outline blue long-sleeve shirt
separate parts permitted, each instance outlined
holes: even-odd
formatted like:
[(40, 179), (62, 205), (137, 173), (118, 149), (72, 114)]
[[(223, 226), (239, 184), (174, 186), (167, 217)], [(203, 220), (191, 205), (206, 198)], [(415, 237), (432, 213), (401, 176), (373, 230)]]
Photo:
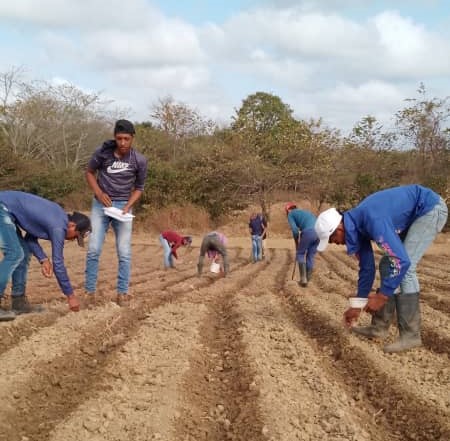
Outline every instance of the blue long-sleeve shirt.
[(413, 222), (430, 211), (439, 201), (439, 195), (427, 188), (417, 185), (407, 185), (393, 188), (377, 192), (367, 197), (356, 207), (343, 214), (347, 252), (350, 255), (356, 254), (359, 258), (358, 296), (367, 297), (372, 287), (376, 274), (375, 261), (371, 241), (373, 240), (391, 262), (389, 275), (381, 280), (380, 292), (388, 296), (392, 295), (401, 282), (410, 266), (410, 260), (403, 245), (401, 235), (406, 233)]
[(35, 195), (18, 191), (0, 191), (0, 200), (7, 208), (15, 224), (21, 228), (25, 233), (24, 239), (32, 254), (41, 262), (48, 257), (40, 245), (38, 239), (50, 240), (51, 244), (52, 252), (53, 269), (55, 276), (62, 291), (65, 295), (69, 295), (73, 293), (73, 289), (70, 282), (65, 265), (63, 253), (68, 224), (68, 215), (59, 205), (53, 202)]
[(299, 209), (293, 209), (289, 211), (287, 218), (289, 225), (291, 229), (295, 241), (298, 241), (299, 232), (309, 229), (314, 229), (316, 220), (316, 216), (312, 213), (308, 211)]

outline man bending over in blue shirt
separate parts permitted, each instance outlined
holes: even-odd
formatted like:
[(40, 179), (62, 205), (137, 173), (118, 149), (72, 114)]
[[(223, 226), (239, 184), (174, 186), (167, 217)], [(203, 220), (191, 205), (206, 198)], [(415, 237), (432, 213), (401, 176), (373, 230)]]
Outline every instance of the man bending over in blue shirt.
[[(372, 314), (372, 322), (369, 327), (352, 327), (354, 333), (369, 338), (386, 337), (396, 309), (399, 337), (394, 343), (384, 347), (384, 351), (389, 353), (402, 351), (421, 346), (419, 296), (420, 289), (415, 267), (436, 236), (443, 228), (447, 220), (448, 209), (444, 200), (430, 189), (417, 185), (407, 185), (379, 191), (365, 198), (358, 206), (341, 214), (334, 207), (326, 210), (318, 216), (315, 227), (320, 240), (318, 250), (323, 251), (329, 243), (346, 245), (348, 254), (357, 256), (359, 260), (359, 274), (357, 296), (369, 299), (365, 309)], [(376, 273), (374, 255), (371, 242), (373, 240), (383, 254), (380, 264), (381, 284), (376, 293), (370, 293)], [(349, 308), (344, 314), (345, 323), (350, 327), (358, 319), (361, 309)]]
[[(68, 214), (56, 203), (32, 194), (18, 191), (0, 191), (0, 249), (3, 254), (3, 258), (0, 262), (0, 301), (11, 277), (12, 283), (12, 311), (6, 311), (0, 308), (0, 321), (13, 320), (16, 314), (37, 312), (43, 308), (31, 306), (25, 294), (27, 276), (31, 253), (37, 258), (41, 265), (42, 274), (46, 277), (51, 277), (54, 272), (60, 288), (68, 300), (69, 308), (73, 311), (79, 311), (79, 304), (75, 295), (66, 270), (63, 253), (64, 241), (77, 239), (79, 245), (84, 247), (84, 237), (92, 230), (89, 218), (81, 213)], [(53, 264), (40, 245), (37, 239), (45, 239), (51, 242)]]

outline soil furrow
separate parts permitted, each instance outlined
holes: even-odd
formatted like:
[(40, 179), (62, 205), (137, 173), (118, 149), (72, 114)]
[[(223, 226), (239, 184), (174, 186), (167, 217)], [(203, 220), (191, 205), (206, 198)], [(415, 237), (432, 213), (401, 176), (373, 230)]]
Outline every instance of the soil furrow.
[(41, 328), (52, 326), (54, 325), (58, 318), (65, 314), (67, 312), (60, 312), (53, 311), (40, 314), (34, 314), (17, 318), (11, 322), (5, 323), (0, 326), (0, 339), (1, 343), (0, 350), (0, 355), (7, 351), (11, 348), (20, 343), (22, 339), (27, 338)]
[(50, 436), (51, 441), (121, 441), (125, 440), (142, 441), (154, 440), (173, 441), (176, 422), (181, 417), (180, 400), (181, 387), (183, 375), (189, 368), (189, 357), (199, 346), (199, 338), (198, 325), (203, 322), (206, 311), (206, 306), (185, 302), (165, 304), (147, 314), (145, 320), (141, 321), (138, 332), (118, 351), (106, 363), (104, 373), (108, 387), (93, 394), (55, 427)]
[(326, 314), (308, 305), (302, 298), (284, 293), (292, 310), (296, 317), (296, 323), (300, 330), (316, 341), (319, 350), (331, 357), (329, 362), (340, 382), (350, 387), (353, 394), (360, 400), (368, 400), (373, 407), (380, 410), (380, 422), (387, 425), (386, 429), (396, 435), (398, 439), (411, 441), (422, 440), (443, 440), (450, 435), (450, 426), (445, 418), (440, 417), (436, 409), (418, 402), (416, 395), (399, 384), (393, 384), (387, 372), (379, 369), (370, 362), (361, 348), (348, 344), (348, 339), (342, 335), (342, 331), (332, 324)]
[(128, 339), (132, 338), (138, 330), (141, 322), (150, 311), (166, 303), (170, 303), (186, 293), (181, 291), (177, 294), (166, 293), (162, 296), (152, 296), (142, 299), (135, 304), (136, 308), (118, 308), (118, 313), (113, 319), (106, 323), (101, 321), (81, 335), (78, 344), (71, 351), (64, 350), (62, 355), (55, 357), (50, 363), (46, 362), (34, 369), (34, 375), (16, 396), (14, 411), (2, 413), (6, 421), (14, 421), (14, 425), (5, 427), (0, 436), (0, 440), (10, 441), (21, 440), (21, 436), (27, 436), (34, 441), (46, 440), (53, 427), (93, 393), (107, 386), (104, 380), (104, 368), (110, 357), (122, 347)]
[(450, 300), (444, 299), (442, 295), (433, 294), (431, 293), (421, 292), (420, 298), (425, 304), (434, 309), (450, 315)]
[[(367, 403), (365, 407), (357, 406), (355, 400), (335, 378), (334, 372), (326, 372), (323, 368), (323, 355), (309, 337), (300, 332), (291, 309), (286, 306), (284, 298), (276, 294), (288, 283), (290, 296), (310, 296), (309, 289), (297, 287), (289, 278), (294, 258), (292, 251), (284, 250), (284, 258), (278, 257), (270, 294), (263, 294), (263, 300), (255, 304), (250, 302), (246, 296), (239, 296), (240, 310), (244, 317), (245, 332), (244, 337), (248, 342), (248, 348), (257, 364), (255, 382), (253, 386), (259, 390), (262, 410), (265, 419), (267, 436), (273, 439), (291, 441), (302, 439), (312, 441), (340, 440), (379, 441), (392, 439), (391, 435), (378, 425), (373, 415), (379, 410)], [(279, 417), (275, 420), (271, 416), (274, 406), (279, 412)]]
[(191, 367), (184, 382), (185, 397), (184, 412), (178, 429), (179, 440), (206, 440), (210, 441), (227, 439), (248, 441), (261, 440), (263, 425), (256, 402), (257, 392), (248, 386), (253, 382), (254, 374), (247, 359), (245, 347), (242, 341), (241, 318), (236, 309), (236, 296), (239, 291), (249, 286), (268, 265), (261, 263), (251, 267), (252, 271), (247, 273), (227, 286), (223, 286), (223, 290), (211, 294), (207, 297), (200, 293), (208, 308), (209, 313), (202, 326), (200, 332), (203, 349), (192, 356)]
[[(0, 340), (2, 344), (0, 348), (0, 355), (17, 344), (24, 338), (28, 337), (40, 329), (53, 325), (59, 317), (68, 313), (67, 302), (64, 297), (59, 297), (51, 303), (61, 303), (61, 307), (56, 310), (52, 309), (43, 313), (18, 317), (15, 321), (3, 324), (0, 328)], [(162, 291), (176, 285), (196, 278), (194, 273), (181, 278), (182, 272), (174, 272), (169, 279), (159, 280), (156, 278), (152, 278), (151, 292), (156, 291)], [(99, 283), (102, 287), (98, 294), (95, 307), (100, 307), (115, 299), (115, 294), (109, 292)], [(149, 293), (148, 286), (147, 289), (140, 291), (136, 290), (136, 294)], [(139, 288), (140, 284), (132, 281), (130, 285), (133, 289), (137, 285)], [(203, 285), (209, 285), (210, 282), (203, 281)]]
[[(428, 321), (423, 320), (422, 327), (422, 331), (423, 343), (425, 347), (439, 354), (446, 354), (450, 356), (450, 337), (443, 335), (435, 328), (439, 329), (439, 321), (437, 314), (429, 311), (422, 304), (422, 313), (435, 319)], [(321, 290), (328, 293), (340, 295), (341, 297), (346, 298), (350, 295), (351, 289), (346, 287), (346, 283), (336, 283), (330, 280), (329, 274), (332, 273), (334, 277), (340, 277), (340, 273), (337, 273), (333, 270), (329, 271), (325, 270), (328, 266), (328, 260), (324, 260), (327, 266), (322, 268), (321, 270), (314, 279), (314, 281)], [(442, 311), (442, 308), (437, 307), (436, 310)], [(441, 318), (445, 323), (445, 315)], [(428, 299), (425, 298), (425, 303), (429, 303)], [(429, 325), (432, 321), (433, 326)], [(435, 305), (439, 306), (436, 301)], [(446, 312), (444, 308), (443, 312)], [(432, 303), (430, 306), (433, 307)]]

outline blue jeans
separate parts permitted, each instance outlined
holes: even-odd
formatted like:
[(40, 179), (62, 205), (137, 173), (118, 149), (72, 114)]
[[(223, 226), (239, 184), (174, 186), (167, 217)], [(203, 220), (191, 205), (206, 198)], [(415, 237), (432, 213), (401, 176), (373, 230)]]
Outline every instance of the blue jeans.
[(173, 261), (173, 257), (172, 253), (171, 248), (167, 240), (161, 235), (160, 234), (159, 239), (159, 240), (163, 248), (164, 256), (164, 267), (167, 268), (173, 268), (174, 266)]
[[(96, 290), (99, 260), (107, 231), (111, 223), (115, 236), (116, 242), (116, 250), (118, 258), (118, 267), (117, 290), (118, 294), (127, 294), (131, 269), (131, 249), (132, 221), (124, 222), (111, 218), (104, 213), (104, 206), (95, 199), (92, 204), (91, 217), (92, 232), (89, 236), (89, 242), (86, 262), (85, 279), (85, 290), (89, 293), (94, 293)], [(113, 201), (113, 206), (121, 209), (126, 205), (127, 201)]]
[(416, 272), (416, 267), (426, 250), (431, 244), (437, 235), (443, 228), (447, 220), (448, 210), (445, 201), (441, 198), (439, 202), (431, 211), (415, 220), (409, 229), (404, 241), (406, 251), (411, 263), (400, 285), (402, 294), (412, 294), (420, 292), (420, 288)]
[(296, 258), (298, 263), (306, 263), (307, 270), (312, 270), (314, 266), (314, 260), (319, 242), (317, 235), (314, 229), (304, 229), (300, 234), (300, 241), (297, 247), (297, 253)]
[(262, 239), (260, 235), (252, 235), (252, 254), (253, 262), (255, 262), (259, 260), (262, 260)]
[(21, 296), (25, 294), (28, 270), (31, 254), (27, 245), (23, 239), (20, 232), (16, 227), (6, 207), (0, 203), (0, 249), (3, 254), (3, 258), (0, 262), (0, 298), (2, 297), (10, 278), (12, 279), (12, 296)]

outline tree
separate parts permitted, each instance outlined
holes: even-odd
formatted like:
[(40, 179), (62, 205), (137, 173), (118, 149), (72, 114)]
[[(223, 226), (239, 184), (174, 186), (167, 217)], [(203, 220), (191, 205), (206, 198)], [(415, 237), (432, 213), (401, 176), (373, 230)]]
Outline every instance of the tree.
[(292, 110), (289, 105), (284, 103), (278, 96), (263, 92), (257, 92), (254, 94), (250, 95), (243, 101), (242, 105), (233, 118), (232, 129), (236, 131), (253, 131), (259, 134), (273, 133), (285, 121), (292, 120)]
[(175, 158), (179, 145), (184, 151), (186, 148), (186, 140), (193, 137), (211, 135), (216, 127), (216, 124), (211, 120), (202, 117), (200, 113), (183, 103), (178, 103), (170, 96), (159, 99), (157, 103), (153, 105), (152, 112), (150, 116), (155, 122), (156, 127), (164, 132), (173, 139), (173, 157)]
[(379, 124), (375, 117), (368, 115), (363, 118), (354, 126), (350, 135), (346, 140), (346, 142), (367, 150), (379, 151), (392, 149), (396, 138), (394, 133), (383, 132), (383, 126)]
[(412, 145), (418, 154), (418, 163), (419, 173), (423, 176), (433, 171), (434, 167), (442, 160), (442, 154), (448, 152), (450, 145), (450, 130), (448, 127), (448, 121), (450, 117), (450, 96), (443, 99), (434, 98), (432, 99), (426, 99), (426, 93), (425, 86), (421, 83), (417, 92), (419, 93), (419, 99), (406, 99), (411, 105), (396, 113), (396, 124), (401, 136)]
[(101, 142), (109, 131), (111, 114), (104, 110), (107, 103), (101, 100), (99, 95), (94, 93), (85, 93), (73, 85), (65, 84), (54, 86), (45, 82), (24, 82), (19, 77), (20, 72), (15, 70), (0, 75), (3, 93), (0, 99), (2, 104), (0, 116), (0, 125), (6, 145), (14, 155), (24, 159), (45, 161), (49, 166), (75, 170), (84, 165), (91, 153), (93, 148)]

